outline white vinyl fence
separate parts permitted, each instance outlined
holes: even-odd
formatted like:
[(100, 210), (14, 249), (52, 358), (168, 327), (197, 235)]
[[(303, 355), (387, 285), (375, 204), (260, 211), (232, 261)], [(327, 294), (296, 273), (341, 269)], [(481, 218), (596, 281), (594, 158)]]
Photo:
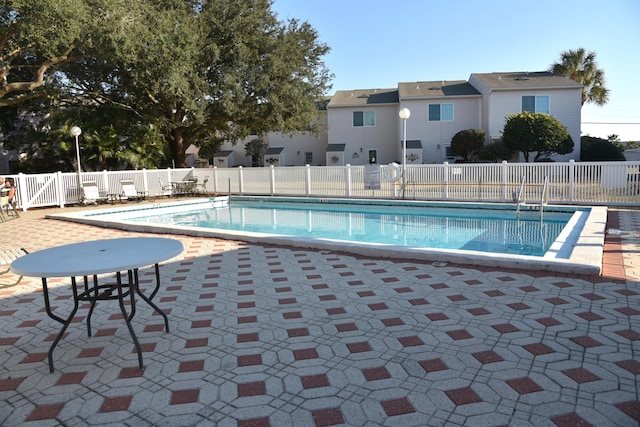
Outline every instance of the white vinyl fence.
[[(170, 194), (162, 188), (170, 183), (196, 178), (200, 184), (207, 178), (207, 193), (222, 194), (376, 198), (399, 198), (423, 200), (501, 202), (513, 202), (523, 182), (522, 202), (540, 204), (542, 197), (543, 181), (547, 179), (545, 199), (548, 203), (561, 204), (640, 206), (640, 162), (570, 162), (563, 163), (436, 164), (430, 165), (407, 165), (404, 192), (401, 166), (388, 165), (358, 166), (325, 166), (179, 169), (82, 172), (81, 182), (95, 181), (104, 196), (122, 193), (120, 181), (126, 179), (132, 180), (138, 190), (157, 196)], [(75, 205), (82, 201), (77, 174), (56, 172), (48, 174), (21, 174), (9, 176), (15, 180), (18, 206), (23, 210), (36, 207)]]

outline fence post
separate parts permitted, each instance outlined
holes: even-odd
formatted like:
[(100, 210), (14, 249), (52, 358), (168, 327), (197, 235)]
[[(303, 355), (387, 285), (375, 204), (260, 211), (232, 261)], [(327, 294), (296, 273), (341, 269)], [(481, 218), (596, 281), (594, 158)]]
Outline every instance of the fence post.
[(148, 176), (146, 168), (143, 168), (142, 171), (143, 186), (143, 190), (145, 194), (150, 195), (150, 192), (148, 182)]
[(62, 172), (58, 171), (55, 175), (55, 181), (54, 186), (56, 189), (58, 206), (61, 208), (64, 208), (66, 199), (66, 188), (64, 185)]
[(214, 195), (217, 195), (218, 193), (218, 181), (217, 166), (214, 165), (213, 168), (213, 187)]
[(574, 198), (575, 178), (575, 162), (572, 158), (569, 162), (569, 202), (572, 203), (574, 202)]
[(351, 166), (350, 164), (346, 164), (346, 196), (350, 198), (352, 190), (351, 185)]
[[(20, 200), (21, 209), (25, 212), (27, 211), (28, 207), (28, 198), (26, 190), (26, 184), (24, 181), (26, 180), (26, 176), (22, 173), (18, 173), (18, 183), (17, 181), (18, 186), (16, 190), (21, 197), (19, 198)], [(22, 195), (26, 195), (23, 198)]]
[(450, 174), (449, 166), (450, 166), (448, 162), (446, 160), (443, 164), (444, 172), (444, 198), (445, 200), (449, 198), (449, 172)]
[(111, 189), (109, 187), (109, 177), (107, 169), (102, 171), (102, 176), (103, 186), (105, 189), (107, 194), (112, 193)]
[(238, 166), (238, 174), (239, 184), (238, 182), (239, 188), (239, 194), (242, 195), (243, 195), (244, 191), (243, 174), (243, 168), (242, 166)]
[(271, 196), (274, 196), (275, 192), (275, 166), (272, 164), (271, 164), (269, 169), (270, 179), (270, 192)]
[(502, 172), (503, 190), (503, 201), (505, 201), (509, 200), (508, 197), (508, 177), (509, 173), (508, 172), (509, 168), (508, 163), (505, 159), (500, 163), (502, 163), (501, 174)]
[(305, 166), (306, 176), (305, 174), (306, 180), (306, 196), (310, 196), (311, 192), (311, 169), (309, 164), (306, 164)]

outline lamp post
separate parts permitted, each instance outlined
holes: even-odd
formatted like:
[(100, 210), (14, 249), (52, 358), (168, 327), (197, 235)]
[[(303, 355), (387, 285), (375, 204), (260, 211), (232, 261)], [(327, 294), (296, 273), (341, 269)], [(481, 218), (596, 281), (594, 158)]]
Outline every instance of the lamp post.
[(401, 120), (402, 118), (403, 124), (403, 138), (402, 161), (402, 198), (404, 199), (405, 195), (406, 177), (406, 146), (407, 148), (406, 139), (406, 126), (407, 120), (410, 116), (410, 110), (406, 107), (399, 110), (399, 116)]
[(81, 187), (81, 167), (80, 160), (79, 143), (78, 138), (79, 136), (82, 132), (81, 128), (77, 126), (73, 126), (70, 131), (70, 134), (75, 137), (75, 145), (77, 160), (77, 170), (78, 188), (80, 191)]

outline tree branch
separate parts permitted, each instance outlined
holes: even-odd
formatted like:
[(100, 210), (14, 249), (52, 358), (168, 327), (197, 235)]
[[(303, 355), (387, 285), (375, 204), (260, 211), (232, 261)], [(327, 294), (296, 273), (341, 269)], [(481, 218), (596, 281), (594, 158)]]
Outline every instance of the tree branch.
[[(75, 45), (72, 44), (62, 51), (57, 57), (51, 58), (43, 62), (34, 74), (34, 77), (32, 81), (22, 82), (14, 82), (0, 85), (0, 101), (6, 96), (13, 93), (18, 93), (31, 92), (40, 87), (43, 86), (45, 73), (48, 69), (57, 64), (66, 61), (68, 58), (68, 54), (74, 49)], [(14, 99), (21, 99), (17, 102), (22, 102), (23, 100), (19, 95), (14, 97)], [(7, 105), (13, 105), (17, 103), (7, 99), (5, 102), (12, 102)]]

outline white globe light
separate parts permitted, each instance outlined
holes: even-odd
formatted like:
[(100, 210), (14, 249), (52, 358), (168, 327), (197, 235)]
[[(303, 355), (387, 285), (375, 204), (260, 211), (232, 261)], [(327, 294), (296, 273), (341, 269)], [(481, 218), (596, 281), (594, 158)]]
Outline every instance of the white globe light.
[(76, 137), (80, 135), (82, 132), (81, 128), (77, 126), (73, 126), (70, 131), (71, 135)]
[(404, 120), (408, 119), (410, 116), (410, 110), (407, 108), (402, 108), (399, 112), (399, 117)]

